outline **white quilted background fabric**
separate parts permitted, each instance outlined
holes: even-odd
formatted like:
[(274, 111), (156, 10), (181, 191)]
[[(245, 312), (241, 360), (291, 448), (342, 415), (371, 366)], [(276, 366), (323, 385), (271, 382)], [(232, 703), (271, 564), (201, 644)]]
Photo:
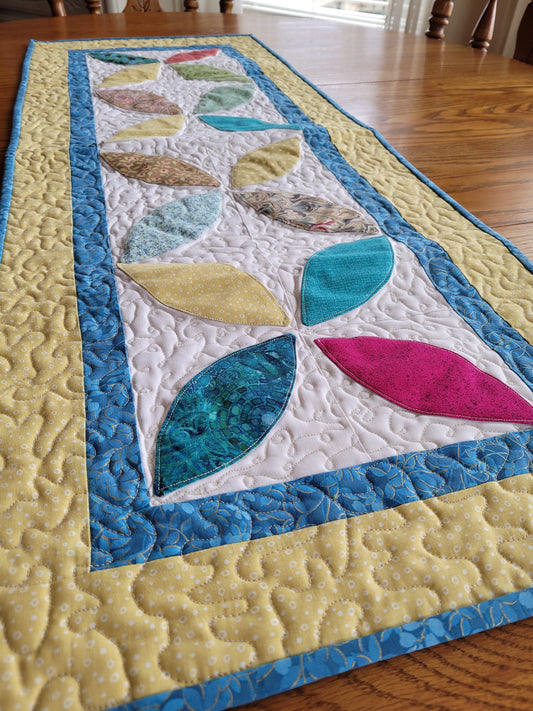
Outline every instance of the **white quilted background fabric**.
[[(291, 398), (283, 416), (263, 442), (232, 466), (161, 498), (152, 497), (153, 504), (187, 500), (266, 485), (412, 451), (429, 449), (460, 441), (483, 438), (523, 428), (512, 424), (473, 422), (451, 418), (416, 415), (390, 403), (347, 377), (312, 342), (319, 337), (375, 336), (417, 340), (453, 350), (502, 381), (533, 403), (529, 389), (450, 307), (428, 279), (413, 252), (391, 239), (396, 261), (391, 280), (370, 301), (355, 310), (311, 328), (301, 324), (300, 301), (301, 276), (309, 256), (333, 244), (367, 238), (357, 233), (324, 234), (292, 228), (260, 215), (236, 201), (230, 183), (231, 170), (237, 160), (252, 149), (300, 135), (302, 155), (299, 165), (285, 177), (261, 184), (261, 189), (307, 193), (360, 209), (336, 178), (315, 157), (298, 131), (277, 129), (235, 133), (218, 131), (204, 124), (192, 113), (201, 95), (220, 83), (184, 80), (168, 66), (162, 66), (158, 80), (135, 86), (163, 95), (179, 104), (187, 116), (185, 128), (173, 137), (112, 142), (106, 140), (117, 131), (153, 116), (114, 109), (95, 97), (94, 104), (98, 142), (103, 150), (173, 155), (211, 173), (222, 182), (223, 212), (217, 223), (196, 241), (148, 261), (229, 263), (257, 277), (274, 295), (292, 319), (289, 327), (241, 326), (200, 319), (163, 306), (120, 271), (116, 271), (117, 287), (125, 331), (137, 416), (137, 426), (145, 475), (151, 491), (156, 437), (169, 408), (182, 386), (202, 369), (231, 352), (291, 331), (297, 338), (298, 373)], [(113, 260), (118, 263), (131, 225), (164, 203), (212, 188), (157, 186), (126, 178), (101, 163)], [(286, 122), (258, 88), (252, 100), (226, 114), (253, 117), (272, 122)], [(95, 89), (107, 75), (117, 72), (117, 66), (88, 58), (92, 85)], [(221, 54), (201, 61), (242, 73), (239, 63)], [(142, 55), (163, 60), (174, 52), (144, 51)]]

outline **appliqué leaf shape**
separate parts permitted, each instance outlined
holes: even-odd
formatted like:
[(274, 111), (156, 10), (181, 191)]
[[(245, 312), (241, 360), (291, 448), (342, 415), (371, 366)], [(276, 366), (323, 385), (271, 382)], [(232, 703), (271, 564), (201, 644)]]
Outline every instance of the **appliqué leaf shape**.
[(102, 88), (120, 86), (131, 84), (136, 84), (148, 81), (153, 81), (157, 79), (161, 65), (158, 63), (150, 63), (148, 64), (142, 64), (129, 67), (120, 70), (105, 78), (99, 87)]
[(170, 115), (141, 122), (119, 131), (106, 140), (109, 142), (114, 142), (133, 139), (139, 139), (155, 137), (167, 137), (172, 136), (184, 127), (185, 117), (182, 113), (177, 115)]
[(159, 60), (135, 55), (131, 55), (113, 52), (93, 52), (88, 54), (93, 58), (102, 61), (122, 65), (129, 65), (146, 64), (159, 63)]
[(471, 420), (533, 424), (533, 407), (507, 385), (478, 368), (462, 356), (443, 348), (419, 342), (372, 337), (351, 338), (322, 338), (315, 341), (321, 350), (349, 376), (366, 387), (392, 402), (416, 413), (459, 418)]
[(241, 458), (261, 442), (283, 414), (291, 394), (296, 372), (295, 336), (288, 334), (237, 351), (216, 361), (189, 381), (177, 396), (165, 419), (157, 439), (154, 493), (160, 496), (221, 470)]
[(138, 222), (130, 229), (125, 249), (122, 258), (123, 262), (129, 263), (153, 257), (171, 250), (196, 239), (207, 229), (213, 225), (220, 215), (222, 200), (220, 191), (211, 191), (197, 195), (191, 195), (181, 199), (170, 202), (156, 209)]
[(369, 234), (376, 234), (378, 230), (374, 223), (360, 212), (352, 208), (348, 208), (321, 198), (298, 193), (292, 193), (277, 191), (253, 191), (236, 193), (236, 197), (245, 204), (253, 208), (261, 214), (294, 227), (311, 231), (330, 233), (335, 232), (355, 232)]
[(226, 131), (255, 131), (273, 129), (283, 129), (302, 130), (302, 126), (297, 124), (286, 124), (266, 122), (258, 119), (245, 117), (225, 116), (214, 115), (208, 116), (200, 115), (197, 117), (210, 126), (219, 130)]
[(98, 97), (115, 106), (121, 109), (145, 113), (152, 113), (170, 115), (175, 115), (183, 113), (179, 106), (160, 95), (151, 92), (138, 89), (97, 89), (95, 93)]
[(223, 81), (232, 82), (251, 83), (254, 81), (246, 75), (237, 74), (229, 70), (206, 64), (180, 64), (175, 63), (170, 65), (172, 69), (178, 73), (186, 80), (196, 80), (222, 82)]
[(214, 113), (218, 111), (230, 110), (248, 102), (255, 93), (255, 84), (247, 85), (225, 86), (216, 87), (202, 96), (194, 111), (195, 114), (205, 114)]
[(260, 183), (281, 177), (292, 170), (297, 164), (300, 158), (300, 140), (297, 136), (258, 148), (244, 155), (234, 166), (232, 172), (232, 187), (243, 187), (248, 185)]
[(213, 263), (195, 264), (171, 263), (151, 263), (149, 264), (119, 264), (120, 268), (164, 305), (192, 315), (228, 323), (252, 325), (269, 325), (286, 326), (290, 323), (288, 316), (268, 289), (253, 276), (228, 264)]
[(199, 186), (211, 186), (216, 187), (220, 186), (219, 181), (204, 171), (181, 160), (170, 156), (153, 156), (131, 152), (118, 153), (112, 152), (104, 152), (100, 155), (109, 165), (126, 177), (133, 178), (149, 183), (172, 186), (182, 185)]
[(207, 48), (209, 49), (196, 50), (181, 52), (173, 55), (164, 61), (167, 64), (172, 64), (182, 62), (194, 61), (208, 57), (212, 57), (218, 54), (219, 50), (218, 48)]
[(381, 236), (355, 242), (336, 244), (314, 254), (307, 262), (303, 273), (301, 300), (302, 320), (305, 325), (314, 325), (345, 313), (365, 303), (388, 282), (394, 266), (394, 254), (388, 238)]

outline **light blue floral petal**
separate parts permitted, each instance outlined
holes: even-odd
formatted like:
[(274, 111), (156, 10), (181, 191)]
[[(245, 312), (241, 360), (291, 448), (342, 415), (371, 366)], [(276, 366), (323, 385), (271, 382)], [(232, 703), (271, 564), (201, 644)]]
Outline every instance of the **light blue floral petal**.
[(241, 458), (260, 443), (280, 418), (286, 407), (293, 387), (296, 371), (295, 337), (290, 333), (237, 351), (215, 362), (190, 380), (177, 396), (162, 426), (157, 441), (154, 492), (158, 495), (164, 495), (191, 482), (215, 473)]
[(394, 263), (394, 254), (388, 239), (383, 236), (353, 242), (334, 245), (313, 255), (306, 263), (302, 284), (302, 322), (309, 326), (328, 320), (345, 313), (366, 302), (386, 284), (392, 272)]
[(272, 128), (283, 129), (303, 130), (301, 125), (288, 123), (286, 124), (266, 122), (258, 119), (243, 117), (227, 116), (213, 115), (209, 116), (205, 115), (200, 115), (197, 117), (210, 126), (219, 130), (226, 131), (254, 131), (272, 129)]
[(158, 208), (134, 225), (129, 232), (127, 243), (122, 258), (123, 263), (130, 263), (156, 256), (178, 247), (185, 243), (196, 239), (218, 219), (221, 210), (222, 198), (219, 191), (213, 191), (196, 195), (192, 195), (166, 204)]

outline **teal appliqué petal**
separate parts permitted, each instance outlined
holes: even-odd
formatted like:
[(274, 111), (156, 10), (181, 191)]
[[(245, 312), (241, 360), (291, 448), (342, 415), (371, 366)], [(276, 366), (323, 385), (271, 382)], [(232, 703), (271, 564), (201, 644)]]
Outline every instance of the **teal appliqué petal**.
[(129, 263), (138, 261), (159, 255), (196, 239), (217, 220), (220, 215), (222, 203), (222, 197), (219, 191), (212, 191), (196, 195), (192, 195), (166, 204), (158, 208), (142, 219), (131, 228), (122, 258), (122, 262)]
[(366, 302), (386, 284), (392, 272), (394, 264), (394, 253), (387, 237), (380, 236), (359, 241), (334, 245), (314, 254), (307, 262), (303, 274), (301, 299), (302, 320), (305, 325), (310, 326), (328, 320), (345, 313)]
[(220, 86), (208, 92), (202, 96), (195, 110), (195, 114), (208, 114), (223, 110), (229, 110), (248, 102), (253, 96), (255, 89), (255, 85), (241, 85), (239, 86)]
[(130, 65), (156, 63), (160, 60), (140, 56), (124, 54), (112, 52), (94, 52), (89, 54), (91, 57), (101, 61), (122, 65)]
[(280, 418), (286, 407), (292, 390), (296, 373), (295, 335), (287, 334), (237, 351), (216, 361), (189, 381), (177, 396), (161, 428), (157, 441), (154, 493), (160, 496), (219, 471), (241, 458), (260, 443)]
[(297, 124), (290, 124), (272, 123), (253, 118), (228, 116), (221, 116), (217, 115), (205, 116), (200, 115), (197, 117), (210, 126), (219, 130), (226, 131), (254, 131), (271, 129), (275, 128), (280, 129), (304, 130), (302, 126)]

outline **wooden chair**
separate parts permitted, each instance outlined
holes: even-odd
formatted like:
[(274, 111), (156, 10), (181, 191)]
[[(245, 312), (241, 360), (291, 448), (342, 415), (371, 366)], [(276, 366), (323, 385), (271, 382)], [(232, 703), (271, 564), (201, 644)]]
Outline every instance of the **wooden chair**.
[[(159, 12), (163, 11), (158, 0), (128, 0), (123, 12)], [(66, 16), (65, 6), (63, 0), (48, 0), (53, 16)], [(101, 0), (84, 0), (90, 14), (102, 14), (102, 4)], [(226, 14), (231, 13), (233, 8), (233, 0), (219, 0), (220, 12)], [(184, 8), (186, 12), (196, 12), (198, 9), (198, 0), (184, 0)]]
[[(47, 0), (51, 10), (53, 16), (59, 16), (63, 17), (68, 15), (67, 14), (64, 3), (64, 0)], [(85, 0), (85, 4), (90, 14), (101, 14), (101, 0)]]
[[(493, 35), (496, 18), (497, 0), (489, 0), (486, 5), (473, 32), (470, 42), (471, 47), (485, 51), (489, 48)], [(518, 30), (514, 58), (533, 65), (533, 0), (526, 8)], [(435, 39), (444, 39), (445, 31), (454, 8), (454, 0), (434, 0), (431, 16), (429, 20), (429, 28), (425, 35)]]

